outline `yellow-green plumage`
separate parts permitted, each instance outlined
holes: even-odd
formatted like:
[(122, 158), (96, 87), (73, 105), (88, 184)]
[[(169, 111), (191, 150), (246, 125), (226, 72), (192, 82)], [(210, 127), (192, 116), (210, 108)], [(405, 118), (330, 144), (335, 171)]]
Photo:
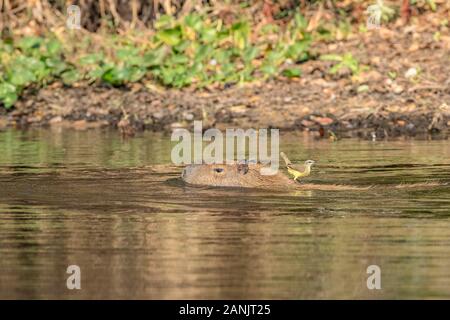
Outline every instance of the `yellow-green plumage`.
[(310, 168), (310, 166), (306, 166), (304, 169), (304, 171), (300, 171), (296, 169), (291, 166), (288, 166), (288, 171), (292, 176), (293, 174), (294, 180), (297, 180), (299, 178), (305, 177), (309, 175), (311, 171)]
[(292, 175), (293, 176), (295, 181), (297, 181), (297, 179), (305, 177), (310, 175), (311, 171), (311, 167), (314, 163), (315, 162), (311, 160), (307, 160), (304, 165), (293, 165), (291, 162), (283, 152), (280, 153), (280, 154), (285, 162), (287, 167), (288, 173)]

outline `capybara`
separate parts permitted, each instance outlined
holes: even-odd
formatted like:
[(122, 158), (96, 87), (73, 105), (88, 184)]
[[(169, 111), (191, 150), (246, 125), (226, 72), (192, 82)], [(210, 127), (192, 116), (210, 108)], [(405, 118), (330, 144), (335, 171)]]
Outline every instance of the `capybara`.
[[(266, 167), (261, 164), (255, 164), (251, 163), (241, 164), (236, 163), (234, 164), (195, 164), (186, 166), (182, 172), (182, 178), (187, 184), (217, 187), (235, 187), (258, 188), (277, 190), (318, 190), (329, 191), (352, 190), (371, 190), (376, 189), (376, 186), (359, 186), (332, 184), (323, 184), (305, 183), (302, 181), (297, 182), (289, 178), (280, 171), (273, 175), (263, 175), (260, 169)], [(443, 184), (436, 182), (424, 182), (426, 183), (404, 184), (389, 186), (383, 186), (382, 189), (389, 187), (397, 189), (422, 188), (435, 187)]]
[(197, 185), (219, 187), (233, 187), (260, 188), (276, 190), (325, 190), (365, 190), (371, 187), (360, 187), (344, 185), (322, 184), (309, 184), (301, 183), (289, 178), (279, 171), (273, 175), (263, 175), (260, 169), (266, 167), (261, 164), (255, 164), (251, 163), (241, 164), (236, 163), (234, 164), (195, 164), (186, 166), (183, 170), (182, 174), (182, 178), (187, 184)]

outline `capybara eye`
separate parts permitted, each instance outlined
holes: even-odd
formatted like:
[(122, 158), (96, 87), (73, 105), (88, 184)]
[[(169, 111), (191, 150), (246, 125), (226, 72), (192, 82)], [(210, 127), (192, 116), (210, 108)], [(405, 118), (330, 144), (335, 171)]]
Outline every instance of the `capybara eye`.
[(218, 173), (219, 173), (223, 172), (224, 169), (222, 168), (214, 168), (214, 171)]

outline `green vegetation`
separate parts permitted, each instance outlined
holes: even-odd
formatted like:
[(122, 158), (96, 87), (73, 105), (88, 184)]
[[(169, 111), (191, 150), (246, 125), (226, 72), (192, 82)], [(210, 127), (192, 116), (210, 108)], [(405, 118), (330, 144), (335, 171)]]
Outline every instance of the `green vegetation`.
[(339, 72), (340, 70), (345, 69), (349, 69), (353, 75), (358, 75), (364, 68), (359, 63), (357, 59), (355, 59), (351, 53), (347, 53), (343, 55), (338, 55), (334, 54), (324, 55), (320, 56), (320, 59), (326, 61), (332, 61), (337, 62), (334, 66), (330, 68), (329, 72), (331, 73), (329, 74), (335, 74)]
[[(5, 10), (0, 27), (0, 107), (11, 108), (26, 89), (37, 89), (54, 82), (70, 86), (85, 84), (106, 84), (114, 86), (122, 86), (138, 82), (147, 85), (157, 83), (165, 87), (217, 87), (277, 77), (295, 78), (302, 76), (299, 64), (311, 58), (311, 40), (324, 42), (347, 39), (354, 33), (355, 22), (359, 24), (361, 32), (367, 32), (365, 25), (367, 12), (356, 19), (352, 12), (364, 12), (375, 1), (363, 0), (353, 2), (341, 1), (245, 1), (229, 0), (222, 2), (201, 2), (172, 0), (151, 2), (139, 0), (127, 2), (111, 0), (100, 11), (91, 9), (98, 3), (93, 0), (82, 1), (79, 5), (83, 14), (81, 30), (70, 30), (66, 27), (67, 7), (59, 2), (37, 7), (32, 1), (24, 5), (21, 1), (11, 0)], [(336, 62), (329, 71), (332, 75), (346, 68), (356, 77), (364, 69), (350, 52), (340, 55), (323, 55), (320, 59)], [(401, 13), (398, 5), (387, 6), (378, 0), (383, 23), (387, 23)], [(434, 0), (410, 0), (410, 7), (417, 11), (436, 10), (437, 6)], [(437, 43), (442, 37), (441, 32), (435, 32), (433, 38)], [(312, 18), (308, 22), (300, 13)], [(441, 24), (448, 25), (448, 20), (444, 19)]]
[(0, 42), (0, 56), (2, 64), (0, 70), (0, 100), (6, 108), (12, 106), (17, 99), (23, 89), (33, 84), (42, 86), (50, 82), (56, 77), (64, 77), (65, 73), (72, 68), (63, 60), (62, 53), (62, 46), (57, 40), (32, 37), (25, 37), (14, 43), (6, 41)]
[(411, 5), (419, 8), (423, 8), (428, 9), (434, 11), (436, 11), (437, 7), (435, 1), (433, 0), (410, 0)]
[(256, 34), (251, 32), (250, 22), (243, 20), (225, 26), (221, 20), (212, 21), (196, 14), (191, 14), (178, 21), (170, 16), (162, 16), (155, 24), (155, 31), (143, 41), (136, 41), (134, 37), (110, 36), (101, 44), (95, 47), (95, 53), (87, 49), (96, 41), (88, 36), (82, 41), (69, 41), (70, 45), (54, 35), (45, 38), (35, 37), (24, 37), (16, 41), (0, 41), (0, 100), (6, 108), (11, 107), (24, 89), (31, 86), (39, 87), (60, 79), (66, 86), (82, 81), (91, 83), (96, 81), (118, 86), (139, 81), (156, 81), (165, 86), (179, 88), (195, 84), (198, 88), (215, 84), (240, 83), (282, 75), (289, 77), (297, 77), (301, 74), (296, 64), (308, 59), (311, 36), (306, 30), (307, 22), (301, 15), (297, 14), (282, 31), (279, 26), (267, 24)]

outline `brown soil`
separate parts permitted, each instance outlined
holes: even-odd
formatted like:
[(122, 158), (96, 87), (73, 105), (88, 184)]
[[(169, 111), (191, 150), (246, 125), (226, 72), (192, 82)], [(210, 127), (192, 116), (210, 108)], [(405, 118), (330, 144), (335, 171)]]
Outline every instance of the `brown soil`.
[[(299, 80), (279, 79), (268, 82), (208, 90), (204, 89), (165, 90), (151, 85), (136, 84), (127, 88), (95, 87), (85, 87), (69, 88), (56, 84), (36, 92), (29, 90), (11, 112), (0, 111), (0, 128), (7, 125), (20, 127), (33, 126), (68, 126), (80, 129), (103, 126), (116, 126), (127, 132), (128, 123), (135, 129), (164, 130), (168, 131), (176, 127), (191, 127), (193, 120), (203, 120), (203, 127), (278, 128), (285, 130), (303, 130), (314, 131), (326, 136), (329, 129), (339, 135), (358, 135), (369, 138), (380, 138), (400, 136), (413, 136), (425, 133), (447, 135), (450, 124), (450, 41), (449, 28), (441, 25), (442, 17), (431, 13), (419, 17), (418, 21), (408, 26), (392, 25), (365, 33), (356, 33), (344, 40), (327, 43), (323, 42), (313, 45), (317, 55), (332, 53), (344, 54), (350, 52), (360, 63), (370, 68), (355, 78), (346, 69), (331, 77), (328, 71), (332, 63), (315, 59), (301, 65), (303, 75)], [(415, 68), (417, 75), (412, 77), (405, 76), (410, 68)], [(437, 40), (434, 36), (438, 30), (441, 37)]]

